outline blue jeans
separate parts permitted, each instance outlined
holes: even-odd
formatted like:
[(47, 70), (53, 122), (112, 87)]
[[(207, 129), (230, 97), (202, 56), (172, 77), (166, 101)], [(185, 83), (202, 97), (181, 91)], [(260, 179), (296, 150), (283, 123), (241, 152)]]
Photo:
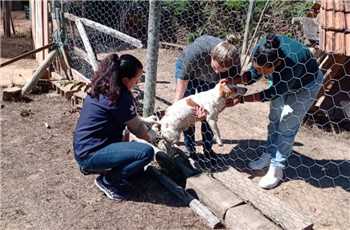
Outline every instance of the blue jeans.
[[(214, 82), (208, 82), (203, 80), (195, 79), (190, 79), (186, 90), (184, 96), (185, 97), (195, 94), (196, 92), (198, 93), (209, 90), (215, 87), (216, 83)], [(201, 126), (201, 131), (203, 143), (203, 149), (205, 153), (211, 151), (213, 143), (213, 133), (209, 125), (206, 121), (202, 121)], [(192, 126), (184, 130), (184, 143), (187, 150), (191, 152), (195, 152), (195, 128), (196, 127)], [(179, 78), (178, 76), (183, 67), (181, 61), (177, 60), (176, 62), (175, 77), (177, 81)]]
[(266, 152), (271, 155), (271, 164), (275, 166), (285, 167), (285, 162), (292, 152), (292, 149), (295, 138), (305, 115), (315, 100), (322, 84), (323, 80), (323, 75), (320, 71), (314, 82), (310, 83), (303, 88), (293, 93), (281, 96), (274, 99), (270, 102), (270, 107), (268, 131), (268, 137), (266, 149)]
[(107, 169), (105, 174), (108, 180), (113, 182), (122, 180), (126, 180), (137, 173), (142, 171), (145, 166), (152, 161), (154, 154), (153, 148), (146, 144), (137, 142), (116, 142), (118, 143), (113, 143), (101, 149), (81, 160), (76, 159), (78, 163), (85, 171), (94, 170), (102, 170)]

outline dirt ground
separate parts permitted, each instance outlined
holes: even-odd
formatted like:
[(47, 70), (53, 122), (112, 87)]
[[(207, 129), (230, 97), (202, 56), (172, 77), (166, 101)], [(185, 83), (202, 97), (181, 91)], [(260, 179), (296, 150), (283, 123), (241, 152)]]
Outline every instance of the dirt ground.
[[(73, 159), (72, 146), (72, 134), (78, 113), (72, 110), (68, 102), (54, 93), (39, 95), (32, 95), (33, 102), (1, 103), (1, 204), (0, 229), (184, 229), (206, 229), (205, 224), (188, 208), (156, 182), (146, 175), (135, 182), (139, 189), (134, 193), (130, 202), (116, 203), (109, 200), (99, 192), (93, 183), (94, 176), (84, 176), (79, 172)], [(285, 182), (275, 189), (265, 192), (277, 196), (293, 208), (309, 215), (314, 223), (316, 229), (350, 229), (350, 150), (350, 134), (333, 135), (314, 128), (302, 127), (297, 137), (293, 155), (289, 158)], [(268, 109), (268, 103), (252, 103), (240, 105), (225, 110), (220, 117), (219, 126), (225, 143), (224, 147), (214, 147), (219, 157), (226, 166), (242, 171), (242, 176), (251, 178), (256, 184), (260, 177), (246, 170), (246, 163), (258, 157), (261, 144), (265, 143)], [(174, 95), (174, 67), (177, 51), (160, 50), (157, 83), (157, 98), (156, 109), (166, 108), (165, 102), (172, 102)], [(28, 70), (33, 71), (36, 64), (31, 58), (9, 66), (19, 71), (28, 65)], [(145, 63), (146, 50), (127, 51), (137, 56)], [(7, 52), (8, 57), (16, 56), (17, 48)], [(1, 72), (1, 77), (9, 75), (5, 72)], [(259, 88), (249, 88), (251, 93)], [(8, 44), (1, 38), (1, 45)], [(45, 127), (45, 121), (50, 125), (49, 129)]]
[[(206, 229), (205, 225), (192, 211), (155, 181), (146, 175), (134, 182), (139, 189), (132, 194), (131, 202), (116, 203), (106, 198), (94, 185), (94, 176), (83, 176), (79, 171), (73, 158), (72, 145), (72, 134), (78, 114), (72, 111), (68, 102), (63, 98), (53, 93), (44, 95), (32, 96), (33, 101), (29, 103), (1, 103), (1, 141), (2, 145), (1, 158), (1, 208), (0, 229), (7, 229)], [(46, 128), (45, 121), (49, 124), (50, 128)]]

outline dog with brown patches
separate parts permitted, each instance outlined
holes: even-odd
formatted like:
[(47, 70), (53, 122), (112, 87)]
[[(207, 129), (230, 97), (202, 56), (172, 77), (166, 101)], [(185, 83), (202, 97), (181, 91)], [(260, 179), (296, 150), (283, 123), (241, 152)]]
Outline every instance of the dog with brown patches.
[(215, 141), (219, 146), (223, 145), (217, 124), (218, 116), (225, 108), (225, 103), (227, 99), (244, 95), (248, 89), (228, 83), (228, 81), (224, 79), (217, 83), (213, 89), (186, 97), (176, 102), (166, 109), (165, 114), (159, 122), (161, 126), (160, 130), (161, 132), (161, 137), (165, 139), (172, 144), (178, 142), (180, 137), (180, 133), (187, 128), (194, 125), (196, 121), (200, 121), (193, 113), (193, 109), (196, 105), (201, 107), (208, 113), (205, 119), (208, 123), (213, 132)]

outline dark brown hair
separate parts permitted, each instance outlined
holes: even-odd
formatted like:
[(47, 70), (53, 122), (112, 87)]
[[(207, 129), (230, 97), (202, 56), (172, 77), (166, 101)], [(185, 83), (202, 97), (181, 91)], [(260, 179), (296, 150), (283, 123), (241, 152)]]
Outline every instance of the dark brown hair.
[(131, 79), (136, 76), (139, 70), (143, 68), (142, 63), (135, 57), (129, 54), (125, 54), (120, 56), (120, 57), (116, 54), (111, 54), (101, 61), (96, 72), (95, 72), (91, 82), (90, 96), (98, 99), (99, 95), (103, 95), (109, 98), (112, 103), (116, 103), (119, 97), (121, 88), (125, 87), (122, 82), (122, 78), (126, 78)]

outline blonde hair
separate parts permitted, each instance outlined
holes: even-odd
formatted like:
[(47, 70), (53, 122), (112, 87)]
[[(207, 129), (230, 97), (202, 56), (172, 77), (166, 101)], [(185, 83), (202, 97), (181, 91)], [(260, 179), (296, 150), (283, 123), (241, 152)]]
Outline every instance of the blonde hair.
[(236, 65), (240, 65), (240, 62), (239, 51), (235, 45), (238, 41), (238, 39), (235, 35), (231, 34), (226, 37), (226, 40), (221, 42), (217, 45), (211, 50), (211, 57), (216, 61), (217, 61), (220, 66), (226, 67), (230, 67)]

